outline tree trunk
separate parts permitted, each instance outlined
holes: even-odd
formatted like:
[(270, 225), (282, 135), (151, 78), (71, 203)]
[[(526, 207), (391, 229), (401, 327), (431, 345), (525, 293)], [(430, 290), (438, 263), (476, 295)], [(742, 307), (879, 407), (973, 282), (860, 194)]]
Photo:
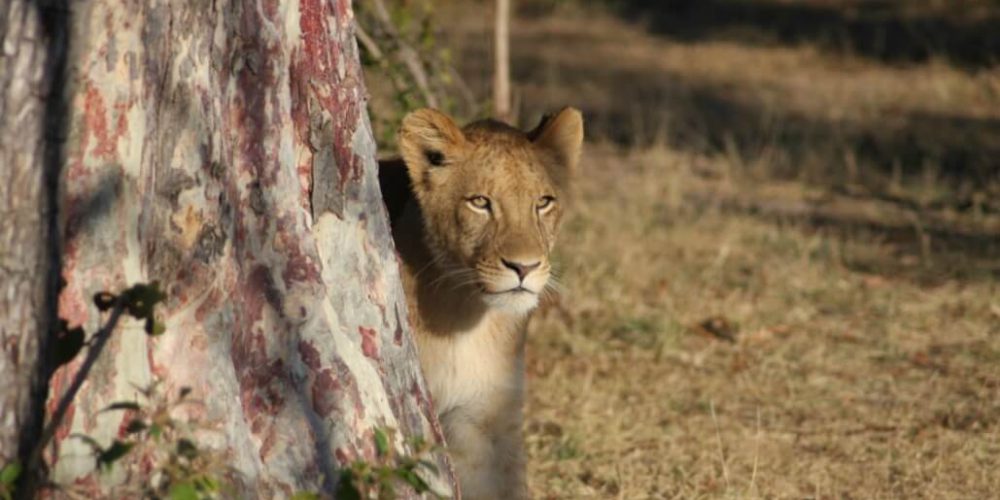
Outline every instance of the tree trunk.
[[(96, 332), (101, 319), (90, 298), (97, 292), (157, 280), (169, 295), (160, 313), (167, 327), (164, 336), (147, 337), (140, 322), (124, 320), (87, 380), (46, 454), (55, 482), (93, 496), (109, 495), (116, 486), (148, 474), (150, 464), (134, 453), (107, 474), (95, 474), (90, 445), (73, 435), (87, 435), (103, 446), (123, 436), (129, 413), (100, 411), (113, 401), (143, 401), (139, 390), (158, 380), (161, 393), (173, 395), (187, 386), (197, 404), (175, 407), (178, 418), (197, 418), (202, 444), (224, 454), (239, 496), (286, 497), (297, 491), (335, 491), (339, 469), (357, 460), (378, 462), (375, 429), (394, 429), (391, 446), (403, 452), (411, 435), (439, 444), (442, 440), (411, 342), (397, 263), (377, 183), (374, 143), (367, 115), (349, 0), (217, 0), (213, 2), (73, 1), (65, 14), (69, 28), (67, 135), (60, 193), (64, 287), (57, 312), (70, 323)], [(57, 371), (50, 383), (50, 413), (80, 365), (79, 358)], [(444, 454), (435, 451), (441, 476), (429, 478), (438, 492), (450, 494), (453, 482)]]
[(23, 462), (40, 430), (46, 392), (47, 360), (41, 354), (46, 352), (48, 335), (55, 315), (56, 294), (58, 290), (59, 246), (55, 217), (56, 183), (60, 161), (58, 144), (61, 130), (58, 126), (45, 127), (53, 116), (63, 112), (61, 95), (48, 93), (54, 84), (61, 84), (62, 34), (43, 22), (43, 12), (25, 0), (13, 0), (0, 7), (0, 108), (0, 263), (0, 381), (0, 467), (18, 461)]
[(496, 0), (495, 9), (494, 48), (494, 80), (493, 89), (494, 113), (496, 118), (506, 121), (512, 120), (509, 44), (510, 14), (510, 0)]

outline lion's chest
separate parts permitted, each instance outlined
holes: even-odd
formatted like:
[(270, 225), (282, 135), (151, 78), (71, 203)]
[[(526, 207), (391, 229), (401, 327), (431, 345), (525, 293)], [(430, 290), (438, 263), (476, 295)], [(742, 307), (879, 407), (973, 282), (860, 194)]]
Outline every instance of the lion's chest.
[(509, 336), (486, 319), (480, 324), (466, 332), (444, 338), (439, 337), (423, 338), (419, 345), (422, 366), (439, 415), (458, 409), (477, 413), (495, 405), (511, 391), (519, 388), (521, 375), (514, 368), (519, 365), (514, 358), (517, 354), (511, 346)]

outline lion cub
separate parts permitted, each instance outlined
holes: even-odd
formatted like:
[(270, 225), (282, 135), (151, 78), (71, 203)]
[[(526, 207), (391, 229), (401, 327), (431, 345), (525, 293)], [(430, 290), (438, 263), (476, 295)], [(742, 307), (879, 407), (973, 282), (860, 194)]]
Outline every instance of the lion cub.
[(392, 222), (395, 243), (402, 260), (402, 277), (421, 362), (458, 476), (462, 495), (465, 499), (528, 498), (521, 430), (525, 331), (528, 317), (548, 283), (551, 271), (549, 256), (562, 215), (567, 186), (577, 167), (583, 135), (582, 116), (576, 109), (567, 108), (543, 120), (535, 130), (526, 133), (495, 121), (481, 121), (459, 128), (448, 116), (427, 108), (405, 116), (398, 136), (402, 159), (381, 164), (380, 182)]

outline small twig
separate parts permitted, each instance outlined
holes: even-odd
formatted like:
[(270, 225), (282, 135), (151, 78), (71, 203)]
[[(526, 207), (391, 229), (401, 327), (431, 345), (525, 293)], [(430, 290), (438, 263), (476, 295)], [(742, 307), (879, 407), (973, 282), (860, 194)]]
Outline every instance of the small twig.
[(363, 29), (360, 23), (355, 22), (355, 35), (360, 43), (374, 60), (385, 70), (393, 86), (397, 92), (405, 92), (410, 86), (406, 81), (404, 76), (399, 74), (395, 71), (390, 70), (390, 62), (386, 57), (385, 53), (380, 47), (375, 39)]
[(406, 43), (396, 29), (387, 8), (382, 0), (371, 0), (370, 4), (377, 20), (380, 24), (381, 29), (390, 37), (397, 47), (397, 56), (400, 61), (407, 69), (413, 78), (415, 84), (428, 106), (435, 108), (439, 107), (438, 100), (430, 89), (429, 80), (419, 55), (416, 50)]
[(755, 488), (755, 482), (758, 470), (760, 441), (761, 433), (761, 420), (760, 407), (757, 405), (756, 412), (756, 429), (755, 444), (754, 459), (751, 478), (748, 489), (748, 494), (753, 495)]
[(804, 436), (829, 435), (836, 435), (849, 436), (870, 433), (874, 433), (897, 432), (901, 430), (901, 426), (891, 425), (865, 424), (859, 427), (843, 429), (818, 428), (810, 429), (782, 429), (778, 428), (770, 429), (767, 432), (794, 435), (796, 438)]
[(907, 215), (916, 233), (920, 246), (923, 263), (925, 267), (931, 267), (931, 238), (925, 230), (919, 214), (912, 211), (908, 211)]
[(730, 485), (728, 470), (726, 462), (726, 457), (720, 430), (714, 408), (714, 401), (710, 401), (710, 411), (716, 433), (720, 456), (723, 475), (727, 490), (728, 492)]
[(446, 64), (445, 70), (448, 72), (454, 87), (461, 96), (465, 103), (468, 112), (475, 112), (477, 107), (477, 101), (470, 87), (466, 81), (452, 65)]
[(370, 54), (375, 59), (381, 62), (385, 58), (384, 54), (374, 39), (363, 28), (360, 23), (355, 23), (355, 33), (359, 41)]
[(118, 296), (115, 301), (109, 318), (102, 328), (95, 333), (92, 339), (93, 343), (88, 350), (87, 355), (76, 374), (70, 386), (60, 400), (51, 418), (29, 458), (27, 470), (32, 471), (38, 470), (44, 450), (57, 431), (75, 397), (111, 336), (121, 316), (126, 311), (125, 298)]

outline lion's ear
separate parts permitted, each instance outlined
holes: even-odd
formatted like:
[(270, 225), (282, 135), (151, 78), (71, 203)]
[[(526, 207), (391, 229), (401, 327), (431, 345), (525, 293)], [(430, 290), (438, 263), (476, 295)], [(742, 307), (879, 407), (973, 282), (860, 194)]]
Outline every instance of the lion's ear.
[(433, 109), (425, 108), (409, 113), (404, 117), (398, 136), (399, 148), (415, 188), (425, 185), (428, 173), (433, 169), (446, 166), (461, 152), (466, 140), (460, 128), (445, 114)]
[(575, 175), (580, 154), (584, 133), (582, 114), (576, 109), (571, 107), (567, 107), (554, 114), (544, 117), (539, 125), (528, 134), (530, 138), (536, 146), (549, 155), (554, 163), (549, 165), (549, 173), (555, 183), (562, 189), (567, 189), (570, 182)]

